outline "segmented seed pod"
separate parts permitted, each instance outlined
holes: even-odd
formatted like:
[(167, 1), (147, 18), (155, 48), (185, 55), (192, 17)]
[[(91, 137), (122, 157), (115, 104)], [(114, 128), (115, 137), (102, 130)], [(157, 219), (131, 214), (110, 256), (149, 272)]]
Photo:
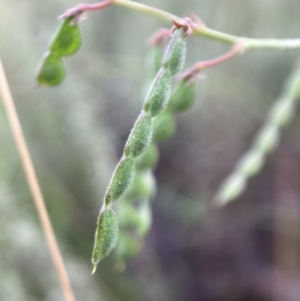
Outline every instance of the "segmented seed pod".
[(137, 227), (140, 222), (139, 212), (136, 209), (132, 202), (124, 197), (120, 203), (118, 205), (117, 211), (119, 222), (121, 229), (127, 228), (131, 229)]
[[(104, 199), (103, 211), (125, 193), (122, 204), (119, 206), (122, 230), (118, 246), (116, 252), (124, 267), (124, 260), (134, 256), (138, 253), (141, 247), (141, 240), (148, 231), (151, 223), (151, 211), (149, 206), (155, 192), (155, 181), (150, 170), (146, 171), (143, 169), (152, 167), (156, 164), (158, 157), (157, 148), (151, 143), (153, 131), (153, 118), (163, 112), (166, 108), (170, 99), (171, 87), (171, 75), (181, 70), (185, 57), (185, 44), (182, 40), (184, 37), (184, 29), (177, 29), (165, 54), (164, 65), (159, 71), (147, 95), (142, 112), (136, 122), (126, 143), (123, 156), (116, 168), (113, 175)], [(170, 112), (165, 112), (160, 119), (156, 118), (156, 140), (165, 139), (174, 132), (175, 125), (174, 120)], [(133, 237), (123, 230), (134, 225), (134, 228), (129, 230), (135, 232), (135, 237)], [(132, 182), (136, 165), (138, 171), (132, 187), (128, 189)], [(94, 245), (98, 245), (97, 240)], [(97, 238), (102, 236), (97, 235)]]
[(82, 42), (81, 33), (78, 24), (72, 24), (73, 18), (66, 18), (62, 23), (55, 35), (50, 45), (50, 52), (57, 55), (58, 56), (66, 56), (71, 55), (78, 51), (81, 46)]
[(244, 155), (239, 161), (236, 168), (238, 174), (239, 173), (245, 175), (246, 177), (250, 177), (254, 175), (259, 172), (262, 168), (264, 164), (264, 156), (261, 152), (254, 149)]
[(137, 234), (140, 238), (144, 238), (147, 233), (148, 233), (151, 226), (152, 220), (152, 213), (149, 204), (146, 202), (142, 202), (139, 207), (138, 210), (139, 222), (137, 226)]
[(92, 256), (92, 261), (94, 268), (94, 272), (99, 261), (110, 254), (110, 253), (115, 247), (117, 243), (118, 237), (118, 220), (113, 210), (108, 208), (106, 210), (100, 213), (98, 220), (97, 229), (96, 229), (94, 246)]
[(124, 196), (128, 200), (133, 200), (133, 201), (146, 198), (151, 198), (153, 195), (155, 191), (155, 181), (152, 172), (149, 170), (140, 170), (135, 173), (132, 183), (129, 188), (126, 192)]
[(287, 99), (298, 99), (300, 96), (300, 69), (298, 66), (298, 68), (294, 70), (294, 71), (289, 78), (287, 82), (283, 93)]
[(246, 186), (246, 178), (244, 174), (241, 174), (237, 172), (235, 172), (226, 178), (219, 190), (215, 198), (216, 201), (219, 206), (223, 205), (233, 200), (239, 196), (244, 190)]
[(144, 111), (142, 111), (135, 124), (126, 143), (125, 148), (125, 155), (127, 156), (131, 156), (135, 158), (142, 154), (152, 141), (152, 130), (153, 128), (152, 123), (152, 119), (151, 114)]
[(143, 153), (138, 157), (137, 157), (135, 161), (136, 169), (139, 169), (152, 168), (157, 164), (159, 157), (159, 153), (156, 145), (154, 144), (150, 144), (150, 146), (146, 149), (144, 153)]
[(254, 142), (254, 144), (253, 148), (264, 154), (266, 154), (276, 148), (279, 143), (280, 138), (280, 134), (279, 129), (277, 125), (269, 124), (267, 124), (258, 134)]
[(166, 107), (170, 98), (171, 88), (171, 77), (170, 73), (162, 68), (158, 73), (154, 81), (146, 98), (146, 100), (144, 105), (144, 109), (146, 112), (150, 112), (150, 113), (152, 117), (156, 116), (165, 110)]
[(296, 103), (300, 95), (300, 72), (298, 68), (291, 75), (288, 80), (284, 90), (281, 96), (273, 105), (270, 111), (266, 122), (255, 138), (250, 149), (242, 157), (238, 162), (234, 170), (224, 181), (216, 194), (215, 201), (216, 205), (224, 205), (238, 197), (242, 193), (246, 186), (248, 179), (259, 172), (262, 168), (267, 158), (266, 156), (278, 146), (282, 129), (291, 121), (294, 116)]
[[(154, 73), (151, 75), (155, 75), (158, 72), (162, 65), (163, 53), (163, 49), (161, 46), (157, 45), (152, 47), (151, 48), (147, 57), (147, 65), (149, 72)], [(153, 76), (152, 77), (153, 79)]]
[(193, 105), (195, 101), (196, 97), (196, 84), (195, 82), (189, 83), (185, 80), (182, 80), (178, 85), (174, 93), (172, 94), (168, 107), (172, 112), (180, 112), (185, 111), (191, 108)]
[(272, 124), (276, 124), (281, 127), (285, 126), (289, 121), (291, 121), (295, 113), (295, 104), (289, 99), (284, 99), (278, 101), (274, 106), (271, 111), (269, 115), (269, 122)]
[(154, 142), (166, 140), (167, 139), (173, 135), (176, 129), (176, 125), (175, 120), (173, 116), (170, 112), (169, 109), (162, 114), (156, 117), (155, 118), (153, 124), (153, 140)]
[(49, 53), (47, 53), (47, 54), (43, 60), (40, 68), (38, 72), (37, 79), (39, 85), (50, 86), (54, 86), (58, 85), (62, 82), (65, 77), (65, 68), (61, 59), (57, 55)]
[(128, 233), (124, 231), (120, 232), (119, 238), (116, 250), (116, 255), (118, 263), (119, 268), (117, 268), (121, 271), (125, 269), (125, 262), (134, 257), (139, 253), (141, 246), (139, 242), (133, 236)]
[(177, 29), (174, 33), (166, 51), (163, 60), (163, 66), (169, 71), (171, 75), (173, 75), (179, 72), (183, 69), (184, 64), (186, 55), (186, 42), (184, 38), (185, 38), (185, 30), (182, 26), (182, 28)]
[(123, 157), (120, 161), (115, 170), (113, 174), (112, 179), (108, 187), (105, 197), (105, 205), (109, 205), (119, 199), (124, 193), (127, 190), (131, 183), (134, 175), (134, 159), (131, 157)]

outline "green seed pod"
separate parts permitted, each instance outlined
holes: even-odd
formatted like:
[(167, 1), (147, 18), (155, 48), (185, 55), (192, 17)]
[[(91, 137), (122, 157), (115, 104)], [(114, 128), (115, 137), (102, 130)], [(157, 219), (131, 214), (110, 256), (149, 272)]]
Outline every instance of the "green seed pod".
[(215, 199), (216, 204), (222, 206), (220, 205), (224, 205), (233, 200), (243, 192), (245, 188), (246, 184), (246, 179), (244, 175), (238, 173), (234, 173), (227, 178), (221, 187)]
[(278, 127), (270, 124), (271, 125), (266, 125), (260, 132), (256, 138), (254, 144), (254, 149), (263, 154), (266, 154), (270, 152), (276, 148), (279, 142), (280, 134)]
[(92, 256), (92, 262), (94, 266), (94, 272), (99, 261), (110, 254), (110, 253), (115, 247), (117, 243), (118, 235), (118, 220), (113, 210), (111, 209), (107, 209), (100, 213), (98, 220), (97, 229), (95, 235), (95, 239), (93, 251)]
[(39, 85), (50, 86), (54, 86), (58, 85), (62, 82), (65, 77), (65, 69), (63, 63), (59, 57), (53, 54), (49, 53), (47, 53), (38, 72), (37, 79)]
[(153, 168), (156, 164), (157, 162), (159, 157), (159, 153), (157, 147), (155, 146), (157, 145), (151, 144), (150, 145), (141, 156), (137, 157), (135, 161), (136, 169), (138, 169)]
[(152, 119), (151, 114), (143, 111), (142, 112), (138, 118), (130, 134), (125, 146), (125, 152), (126, 156), (131, 156), (135, 158), (142, 154), (150, 143), (151, 143), (152, 139), (152, 130), (153, 132)]
[(162, 68), (158, 73), (154, 81), (146, 98), (146, 100), (144, 106), (144, 110), (151, 113), (152, 117), (156, 116), (162, 112), (166, 107), (170, 98), (171, 88), (171, 77), (170, 73)]
[(137, 229), (137, 234), (140, 236), (138, 237), (144, 238), (147, 233), (148, 233), (151, 226), (152, 220), (152, 213), (149, 204), (148, 205), (145, 201), (144, 203), (141, 203), (138, 209), (139, 219), (139, 221)]
[(246, 154), (242, 157), (238, 163), (236, 170), (238, 174), (239, 173), (245, 175), (246, 177), (250, 177), (254, 175), (259, 172), (262, 168), (264, 163), (264, 158), (263, 154), (257, 151), (253, 150), (251, 150)]
[(271, 124), (275, 124), (279, 127), (283, 127), (284, 126), (290, 121), (293, 119), (295, 111), (295, 106), (294, 102), (289, 99), (284, 98), (276, 102), (273, 107), (270, 113), (269, 118)]
[(154, 194), (155, 190), (155, 181), (153, 177), (152, 173), (149, 169), (145, 171), (138, 171), (135, 173), (133, 181), (130, 187), (127, 191), (125, 195), (125, 197), (129, 200), (135, 201), (139, 199), (149, 198)]
[(285, 88), (283, 94), (289, 99), (298, 99), (300, 96), (300, 70), (299, 65), (290, 76), (285, 86)]
[(196, 84), (195, 82), (189, 83), (185, 80), (184, 80), (180, 82), (175, 91), (171, 96), (168, 108), (173, 112), (180, 112), (185, 111), (191, 108), (195, 101), (196, 97)]
[(116, 250), (116, 255), (118, 259), (118, 261), (120, 261), (123, 263), (136, 256), (139, 252), (141, 247), (138, 241), (133, 237), (129, 234), (123, 231), (121, 233), (120, 231), (119, 239)]
[(162, 141), (167, 139), (173, 135), (175, 131), (176, 127), (175, 120), (172, 114), (168, 111), (167, 111), (162, 114), (154, 119), (153, 126), (153, 141)]
[(66, 56), (71, 55), (78, 51), (81, 46), (82, 42), (80, 30), (78, 24), (72, 24), (72, 18), (66, 18), (62, 23), (55, 35), (50, 45), (50, 49), (51, 53), (55, 54), (58, 56)]
[(136, 228), (139, 223), (139, 218), (140, 220), (139, 214), (133, 204), (124, 197), (120, 203), (118, 205), (117, 212), (119, 220), (119, 224), (121, 228)]
[(162, 63), (163, 54), (163, 50), (161, 46), (152, 46), (150, 50), (146, 59), (147, 69), (150, 71), (148, 72), (153, 72), (153, 75), (157, 74), (157, 73), (161, 67)]
[(112, 176), (112, 178), (107, 190), (105, 197), (105, 204), (108, 205), (114, 202), (120, 198), (125, 192), (128, 188), (132, 182), (132, 181), (134, 174), (134, 159), (131, 157), (123, 157), (118, 164)]
[(184, 33), (184, 28), (180, 28), (175, 31), (175, 32), (166, 50), (163, 60), (163, 66), (169, 71), (171, 75), (173, 75), (181, 71), (183, 68), (185, 62), (186, 52), (186, 42), (184, 38), (185, 32)]

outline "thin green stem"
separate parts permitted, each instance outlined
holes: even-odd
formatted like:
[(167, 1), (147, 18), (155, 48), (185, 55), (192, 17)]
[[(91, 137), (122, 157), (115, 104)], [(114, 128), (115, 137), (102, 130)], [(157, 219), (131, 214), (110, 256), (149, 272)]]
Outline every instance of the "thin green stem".
[[(296, 49), (300, 49), (300, 39), (284, 39), (280, 40), (258, 39), (254, 39), (241, 37), (228, 34), (208, 28), (206, 26), (194, 24), (193, 30), (193, 34), (199, 35), (211, 39), (218, 40), (221, 42), (229, 44), (237, 44), (238, 42), (242, 42), (246, 50), (254, 49), (271, 50), (281, 50)], [(133, 10), (135, 10), (151, 15), (169, 22), (173, 22), (174, 19), (182, 19), (175, 15), (165, 11), (132, 1), (128, 0), (114, 0), (113, 3), (117, 5), (123, 6)]]
[[(196, 22), (192, 24), (192, 33), (203, 37), (215, 40), (228, 44), (234, 45), (238, 43), (243, 43), (245, 50), (253, 50), (257, 49), (266, 50), (289, 50), (300, 49), (300, 39), (282, 39), (278, 40), (272, 39), (258, 39), (246, 38), (232, 35), (211, 29), (200, 23)], [(60, 17), (63, 18), (73, 17), (75, 22), (79, 21), (79, 17), (83, 12), (99, 10), (111, 5), (114, 4), (157, 17), (171, 23), (175, 20), (179, 21), (183, 19), (168, 12), (146, 5), (129, 0), (105, 0), (98, 3), (92, 4), (81, 4), (74, 8), (68, 10)]]
[(146, 14), (152, 15), (156, 17), (164, 20), (168, 22), (173, 22), (174, 19), (182, 19), (175, 15), (165, 11), (149, 6), (143, 4), (128, 0), (114, 0), (113, 3), (122, 6), (126, 7), (130, 9), (135, 10), (142, 12)]

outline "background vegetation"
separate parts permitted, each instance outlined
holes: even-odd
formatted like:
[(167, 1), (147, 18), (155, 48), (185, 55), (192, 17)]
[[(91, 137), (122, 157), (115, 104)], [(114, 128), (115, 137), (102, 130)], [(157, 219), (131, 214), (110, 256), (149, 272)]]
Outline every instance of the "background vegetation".
[[(299, 142), (300, 122), (298, 116), (285, 132), (280, 146), (267, 162), (263, 172), (250, 181), (247, 191), (235, 202), (219, 211), (206, 211), (207, 206), (222, 180), (230, 172), (238, 158), (247, 150), (254, 135), (264, 121), (268, 109), (279, 94), (299, 55), (297, 51), (277, 52), (250, 52), (214, 69), (205, 71), (204, 76), (198, 83), (198, 98), (193, 110), (177, 116), (177, 134), (160, 145), (160, 162), (155, 172), (159, 188), (153, 206), (153, 226), (141, 254), (130, 263), (124, 273), (115, 273), (113, 255), (101, 263), (95, 276), (90, 278), (90, 259), (96, 220), (104, 192), (116, 163), (120, 156), (129, 131), (140, 110), (149, 77), (146, 66), (146, 38), (159, 27), (170, 26), (161, 21), (120, 7), (112, 7), (88, 15), (88, 19), (80, 24), (83, 32), (83, 46), (78, 54), (65, 60), (68, 76), (62, 85), (54, 89), (38, 88), (35, 79), (36, 68), (58, 23), (56, 17), (66, 9), (79, 3), (75, 0), (45, 1), (31, 0), (2, 0), (0, 4), (0, 52), (48, 208), (78, 301), (83, 300), (144, 300), (229, 301), (299, 300), (300, 290), (300, 226), (300, 146)], [(0, 105), (0, 299), (17, 301), (62, 300), (62, 296), (16, 150), (2, 105)], [(212, 28), (242, 36), (262, 38), (300, 38), (299, 0), (259, 0), (187, 0), (141, 1), (185, 17), (193, 10)], [(228, 46), (196, 37), (189, 37), (187, 67), (197, 60), (209, 59), (226, 51)]]

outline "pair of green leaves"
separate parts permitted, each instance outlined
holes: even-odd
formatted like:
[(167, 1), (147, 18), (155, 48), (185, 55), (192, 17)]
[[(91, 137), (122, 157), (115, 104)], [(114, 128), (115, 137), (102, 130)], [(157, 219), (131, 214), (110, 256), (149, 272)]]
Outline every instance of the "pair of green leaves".
[(78, 24), (73, 24), (73, 18), (66, 18), (62, 23), (55, 35), (50, 45), (49, 50), (46, 54), (43, 60), (40, 68), (38, 72), (37, 79), (39, 85), (50, 86), (55, 86), (60, 84), (64, 79), (66, 74), (64, 65), (61, 57), (71, 55), (78, 51), (82, 43), (81, 33)]

